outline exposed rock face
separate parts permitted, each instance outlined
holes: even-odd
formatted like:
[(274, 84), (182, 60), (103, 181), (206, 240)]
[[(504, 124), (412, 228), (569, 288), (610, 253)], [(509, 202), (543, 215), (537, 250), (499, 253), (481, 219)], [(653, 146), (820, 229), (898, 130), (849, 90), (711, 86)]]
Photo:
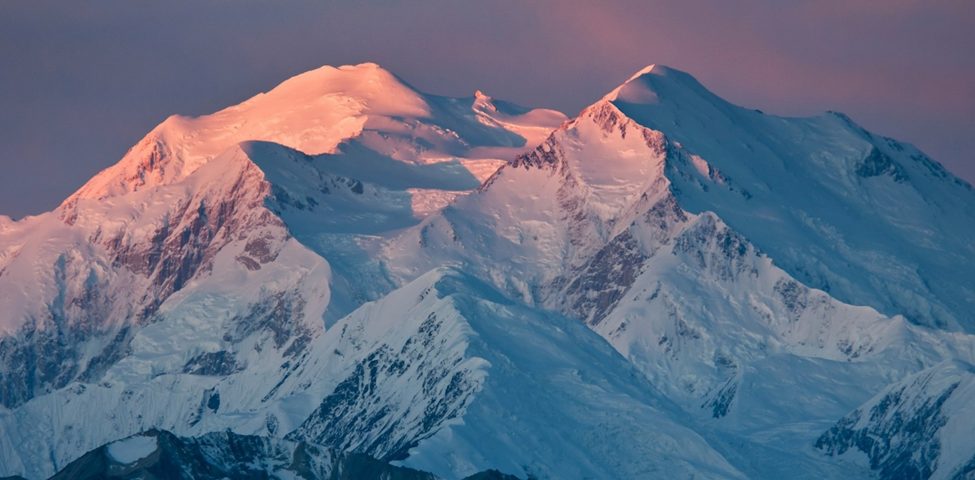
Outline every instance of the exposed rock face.
[[(405, 460), (409, 455), (409, 450), (434, 433), (447, 421), (459, 417), (480, 386), (480, 380), (460, 364), (464, 361), (463, 352), (450, 350), (449, 325), (445, 326), (435, 313), (430, 313), (411, 336), (398, 349), (384, 343), (355, 365), (351, 374), (339, 383), (320, 405), (288, 438), (303, 439), (342, 450), (366, 452), (384, 461)], [(418, 395), (400, 403), (390, 397), (397, 394), (395, 390), (409, 384), (421, 385)], [(390, 417), (392, 411), (398, 412), (396, 417)]]
[(628, 231), (624, 231), (597, 253), (583, 270), (581, 274), (570, 283), (565, 292), (568, 297), (575, 299), (570, 311), (592, 325), (596, 325), (615, 308), (623, 296), (639, 275), (646, 257), (633, 237)]
[(863, 178), (868, 178), (883, 175), (890, 176), (895, 182), (902, 183), (907, 180), (907, 176), (902, 167), (894, 162), (890, 157), (876, 148), (872, 148), (868, 156), (858, 163), (855, 170), (857, 175)]
[(880, 478), (887, 480), (912, 478), (926, 480), (930, 478), (961, 479), (970, 477), (975, 459), (975, 448), (964, 443), (957, 435), (969, 435), (974, 422), (966, 412), (964, 405), (969, 404), (975, 383), (975, 369), (966, 363), (948, 362), (924, 371), (894, 385), (864, 405), (843, 418), (818, 438), (815, 445), (829, 456), (842, 456), (851, 450), (864, 453), (871, 468), (878, 471)]

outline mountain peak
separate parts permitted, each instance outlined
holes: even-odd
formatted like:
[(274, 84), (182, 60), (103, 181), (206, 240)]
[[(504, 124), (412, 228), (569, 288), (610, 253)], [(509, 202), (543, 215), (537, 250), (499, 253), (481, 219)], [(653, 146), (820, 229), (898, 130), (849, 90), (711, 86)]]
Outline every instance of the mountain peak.
[[(683, 91), (691, 92), (697, 95), (710, 94), (693, 76), (682, 71), (658, 64), (652, 64), (637, 72), (621, 85), (605, 96), (603, 100), (633, 104), (659, 104), (661, 92)], [(673, 96), (671, 93), (666, 96)]]
[(267, 103), (273, 100), (286, 102), (290, 104), (312, 101), (325, 96), (343, 95), (368, 104), (410, 104), (419, 103), (421, 95), (417, 90), (395, 75), (374, 63), (364, 63), (356, 65), (346, 65), (337, 67), (325, 66), (297, 75), (283, 82), (265, 94), (257, 95), (238, 107), (256, 103)]
[(379, 71), (387, 71), (375, 62), (364, 62), (359, 64), (351, 65), (345, 65), (338, 67), (340, 70)]
[(372, 62), (367, 62), (363, 63), (350, 65), (343, 65), (336, 67), (327, 65), (305, 72), (292, 78), (306, 77), (326, 77), (327, 80), (336, 76), (357, 77), (367, 81), (370, 78), (389, 78), (396, 79), (398, 82), (405, 83), (389, 71), (377, 64)]
[(656, 64), (651, 64), (646, 67), (635, 73), (628, 81), (635, 79), (641, 76), (649, 74), (661, 75), (665, 75), (674, 70), (664, 65)]

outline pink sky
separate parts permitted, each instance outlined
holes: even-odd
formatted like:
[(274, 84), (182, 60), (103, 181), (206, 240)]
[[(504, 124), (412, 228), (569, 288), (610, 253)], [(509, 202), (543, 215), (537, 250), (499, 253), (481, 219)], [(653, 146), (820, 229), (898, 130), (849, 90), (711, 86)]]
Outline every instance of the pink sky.
[(0, 141), (0, 213), (19, 216), (51, 209), (97, 171), (116, 162), (126, 150), (169, 114), (204, 114), (238, 102), (293, 75), (324, 64), (378, 62), (424, 91), (464, 97), (479, 89), (497, 97), (532, 106), (555, 108), (573, 115), (649, 63), (662, 63), (691, 73), (714, 92), (737, 104), (782, 115), (813, 115), (828, 110), (842, 111), (872, 131), (913, 143), (961, 177), (975, 182), (975, 47), (975, 3), (970, 0), (687, 0), (680, 2), (625, 0), (511, 0), (458, 2), (453, 0), (375, 0), (370, 2), (301, 0), (282, 2), (212, 0), (145, 3), (122, 0), (78, 2), (7, 0), (0, 7)]

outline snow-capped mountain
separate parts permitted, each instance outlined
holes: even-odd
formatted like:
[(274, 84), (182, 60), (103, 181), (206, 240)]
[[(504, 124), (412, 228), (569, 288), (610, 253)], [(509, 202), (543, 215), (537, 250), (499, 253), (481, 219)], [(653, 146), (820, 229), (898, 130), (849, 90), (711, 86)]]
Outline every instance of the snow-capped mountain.
[[(258, 435), (263, 445), (307, 445), (330, 452), (356, 452), (453, 480), (492, 469), (523, 478), (903, 478), (965, 478), (975, 462), (975, 443), (966, 414), (975, 404), (966, 389), (975, 363), (975, 282), (967, 273), (975, 262), (973, 189), (912, 147), (865, 131), (840, 113), (800, 120), (776, 117), (728, 104), (684, 73), (656, 65), (642, 71), (571, 120), (551, 111), (525, 109), (482, 95), (458, 100), (421, 93), (376, 65), (313, 70), (234, 107), (198, 119), (172, 117), (51, 213), (16, 221), (0, 218), (0, 474), (45, 479), (87, 452), (139, 432), (162, 428), (197, 443), (211, 435)], [(263, 452), (269, 466), (284, 456)]]

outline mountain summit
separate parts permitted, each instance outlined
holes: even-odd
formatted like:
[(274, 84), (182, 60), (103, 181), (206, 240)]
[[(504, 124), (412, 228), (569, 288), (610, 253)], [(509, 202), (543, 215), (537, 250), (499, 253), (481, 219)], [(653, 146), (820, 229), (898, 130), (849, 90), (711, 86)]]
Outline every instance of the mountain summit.
[(975, 286), (967, 272), (975, 266), (975, 191), (915, 148), (866, 131), (841, 114), (786, 119), (729, 104), (683, 72), (654, 64), (570, 119), (550, 110), (531, 110), (483, 94), (454, 99), (423, 93), (374, 64), (314, 69), (236, 106), (199, 118), (171, 117), (52, 212), (18, 221), (0, 220), (0, 474), (37, 479), (80, 471), (198, 471), (208, 475), (327, 476), (350, 465), (412, 478), (640, 478), (819, 479), (968, 478), (975, 464), (971, 411), (975, 403)]
[(653, 64), (639, 71), (618, 87), (602, 98), (612, 102), (621, 102), (633, 104), (659, 104), (661, 100), (658, 96), (658, 86), (659, 82), (678, 83), (680, 89), (686, 90), (683, 94), (711, 94), (694, 78), (688, 74), (666, 66)]
[(295, 76), (266, 93), (259, 94), (238, 105), (198, 118), (172, 116), (156, 128), (127, 153), (120, 162), (100, 173), (65, 201), (88, 198), (97, 199), (125, 194), (143, 188), (174, 183), (184, 179), (201, 166), (238, 142), (255, 140), (273, 142), (313, 155), (334, 152), (343, 142), (358, 141), (400, 160), (423, 163), (437, 162), (457, 158), (465, 159), (475, 174), (517, 152), (519, 148), (537, 142), (566, 118), (555, 111), (519, 109), (514, 113), (481, 108), (478, 99), (456, 99), (424, 94), (374, 63), (335, 68), (327, 66)]

